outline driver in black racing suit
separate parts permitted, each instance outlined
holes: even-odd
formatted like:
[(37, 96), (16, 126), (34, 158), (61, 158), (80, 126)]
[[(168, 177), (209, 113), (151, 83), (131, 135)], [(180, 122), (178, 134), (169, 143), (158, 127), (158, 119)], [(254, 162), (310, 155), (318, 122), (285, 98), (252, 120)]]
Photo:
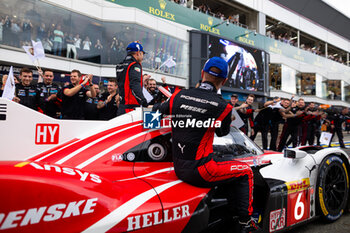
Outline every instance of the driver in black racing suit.
[(226, 82), (228, 66), (224, 59), (217, 57), (213, 57), (207, 61), (201, 73), (203, 81), (198, 88), (175, 92), (168, 101), (159, 106), (155, 105), (153, 109), (158, 109), (164, 114), (172, 115), (172, 143), (174, 166), (176, 174), (180, 179), (195, 186), (204, 187), (212, 187), (225, 184), (227, 191), (227, 197), (230, 209), (238, 215), (242, 232), (248, 232), (258, 229), (251, 217), (252, 211), (253, 173), (250, 167), (245, 163), (233, 160), (233, 155), (227, 155), (220, 157), (213, 155), (213, 146), (214, 132), (219, 136), (226, 136), (230, 131), (232, 105), (226, 102), (221, 96), (217, 94), (217, 90)]

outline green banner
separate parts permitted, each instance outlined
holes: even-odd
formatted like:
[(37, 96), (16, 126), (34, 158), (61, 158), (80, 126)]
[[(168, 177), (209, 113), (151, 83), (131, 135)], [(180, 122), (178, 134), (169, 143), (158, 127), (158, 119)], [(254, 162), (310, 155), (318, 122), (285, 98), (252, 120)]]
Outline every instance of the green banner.
[(328, 72), (346, 77), (350, 79), (350, 67), (314, 54), (279, 41), (259, 34), (255, 34), (254, 32), (230, 23), (228, 25), (220, 19), (202, 13), (182, 6), (167, 0), (106, 0), (123, 6), (124, 6), (137, 8), (155, 16), (174, 22), (188, 26), (199, 30), (208, 32), (231, 39), (238, 42), (262, 49), (270, 53), (278, 54), (309, 64), (324, 68), (327, 67)]

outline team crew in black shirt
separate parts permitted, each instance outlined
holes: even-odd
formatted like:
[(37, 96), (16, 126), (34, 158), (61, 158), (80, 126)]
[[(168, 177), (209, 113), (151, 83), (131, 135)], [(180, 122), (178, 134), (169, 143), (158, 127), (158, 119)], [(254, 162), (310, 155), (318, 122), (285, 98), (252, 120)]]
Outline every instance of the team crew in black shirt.
[(39, 90), (39, 110), (43, 112), (45, 114), (49, 116), (54, 118), (58, 118), (60, 114), (61, 101), (57, 96), (60, 92), (60, 88), (57, 84), (53, 83), (54, 75), (53, 71), (51, 70), (45, 70), (43, 73), (43, 81), (42, 83), (38, 83), (37, 86)]
[[(92, 75), (90, 74), (86, 76), (84, 80), (80, 83), (82, 76), (81, 72), (78, 70), (72, 70), (71, 75), (71, 84), (63, 88), (62, 109), (62, 115), (63, 119), (84, 119), (84, 110), (85, 102), (87, 97), (95, 97), (96, 93), (94, 88), (91, 88), (93, 84), (92, 83)], [(90, 87), (88, 91), (88, 86)]]
[(27, 68), (23, 68), (20, 72), (20, 78), (21, 82), (17, 84), (16, 85), (15, 96), (13, 100), (32, 109), (37, 111), (39, 106), (39, 97), (40, 91), (36, 86), (32, 84), (33, 78), (33, 71)]

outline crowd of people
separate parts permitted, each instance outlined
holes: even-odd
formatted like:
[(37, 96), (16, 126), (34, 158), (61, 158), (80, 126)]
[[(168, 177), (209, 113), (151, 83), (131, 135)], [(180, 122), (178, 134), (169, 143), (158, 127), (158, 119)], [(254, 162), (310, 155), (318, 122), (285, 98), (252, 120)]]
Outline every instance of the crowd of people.
[[(62, 57), (87, 61), (96, 63), (107, 64), (115, 64), (121, 62), (125, 56), (125, 50), (129, 40), (124, 33), (116, 33), (109, 38), (101, 38), (102, 34), (90, 31), (75, 30), (72, 34), (72, 29), (70, 25), (62, 25), (58, 23), (49, 24), (45, 22), (35, 23), (27, 18), (12, 17), (8, 15), (0, 16), (0, 43), (9, 46), (19, 47), (31, 45), (31, 40), (37, 41), (41, 41), (46, 54), (50, 54)], [(175, 67), (169, 68), (164, 66), (159, 69), (160, 65), (172, 56), (174, 61), (180, 63), (181, 59), (174, 53), (173, 48), (170, 52), (170, 47), (162, 46), (145, 55), (144, 62), (144, 67), (151, 69), (157, 69), (162, 72), (175, 74)]]
[[(290, 33), (282, 33), (278, 34), (273, 32), (271, 29), (266, 32), (266, 36), (280, 41), (287, 44), (297, 47), (298, 45), (296, 36), (292, 37)], [(321, 50), (321, 45), (315, 43), (311, 44), (311, 43), (306, 44), (302, 43), (301, 45), (300, 43), (300, 49), (302, 49), (306, 51), (308, 51), (317, 55), (325, 57), (326, 56), (324, 52), (324, 51)], [(332, 60), (343, 64), (346, 65), (346, 61), (338, 54), (337, 53), (335, 57), (334, 54), (328, 54), (327, 58)]]
[[(330, 132), (333, 136), (337, 134), (341, 148), (345, 148), (343, 140), (343, 126), (349, 129), (350, 123), (349, 109), (344, 107), (340, 110), (335, 109), (329, 110), (325, 110), (319, 107), (313, 102), (306, 105), (304, 99), (301, 98), (297, 100), (275, 97), (273, 100), (265, 102), (263, 108), (257, 109), (253, 109), (252, 105), (254, 101), (254, 95), (248, 95), (245, 102), (239, 106), (238, 102), (238, 95), (232, 94), (230, 102), (237, 111), (245, 124), (240, 128), (242, 132), (248, 134), (248, 129), (251, 128), (250, 139), (255, 140), (257, 133), (261, 133), (263, 149), (267, 149), (277, 151), (281, 151), (290, 144), (294, 147), (306, 145), (320, 145), (321, 132)], [(268, 133), (270, 133), (270, 143), (268, 146)], [(330, 140), (329, 146), (332, 144)]]
[[(100, 85), (92, 83), (92, 75), (84, 75), (78, 70), (72, 70), (70, 74), (70, 83), (66, 83), (63, 87), (53, 82), (54, 77), (54, 73), (51, 69), (40, 70), (39, 75), (43, 78), (43, 82), (34, 83), (33, 78), (33, 71), (25, 67), (20, 70), (19, 79), (15, 78), (16, 85), (14, 101), (32, 109), (57, 119), (104, 120), (108, 120), (116, 118), (120, 101), (120, 97), (117, 80), (114, 78), (109, 79), (107, 85), (106, 90), (101, 90)], [(156, 81), (148, 74), (143, 74), (144, 87), (154, 98), (151, 104), (164, 100), (164, 96), (158, 91)], [(1, 82), (0, 97), (1, 97), (5, 86), (8, 75), (3, 75)], [(172, 88), (167, 86), (165, 77), (162, 77), (162, 86), (173, 92)]]

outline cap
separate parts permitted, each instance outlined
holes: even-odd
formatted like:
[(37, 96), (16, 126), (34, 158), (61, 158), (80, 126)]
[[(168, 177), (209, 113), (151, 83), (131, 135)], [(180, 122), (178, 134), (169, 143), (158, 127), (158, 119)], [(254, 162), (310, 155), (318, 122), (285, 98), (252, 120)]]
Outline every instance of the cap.
[[(208, 73), (216, 77), (225, 78), (227, 78), (228, 69), (228, 65), (226, 61), (223, 59), (219, 57), (213, 57), (209, 59), (208, 59), (204, 66), (203, 71)], [(219, 69), (221, 71), (218, 73), (211, 70), (209, 70), (213, 67), (215, 67)]]
[(231, 97), (235, 97), (238, 98), (238, 95), (236, 94), (232, 94)]
[(143, 46), (138, 42), (136, 41), (131, 43), (127, 46), (126, 50), (128, 53), (131, 52), (136, 52), (140, 51), (144, 53), (147, 53), (143, 50)]

